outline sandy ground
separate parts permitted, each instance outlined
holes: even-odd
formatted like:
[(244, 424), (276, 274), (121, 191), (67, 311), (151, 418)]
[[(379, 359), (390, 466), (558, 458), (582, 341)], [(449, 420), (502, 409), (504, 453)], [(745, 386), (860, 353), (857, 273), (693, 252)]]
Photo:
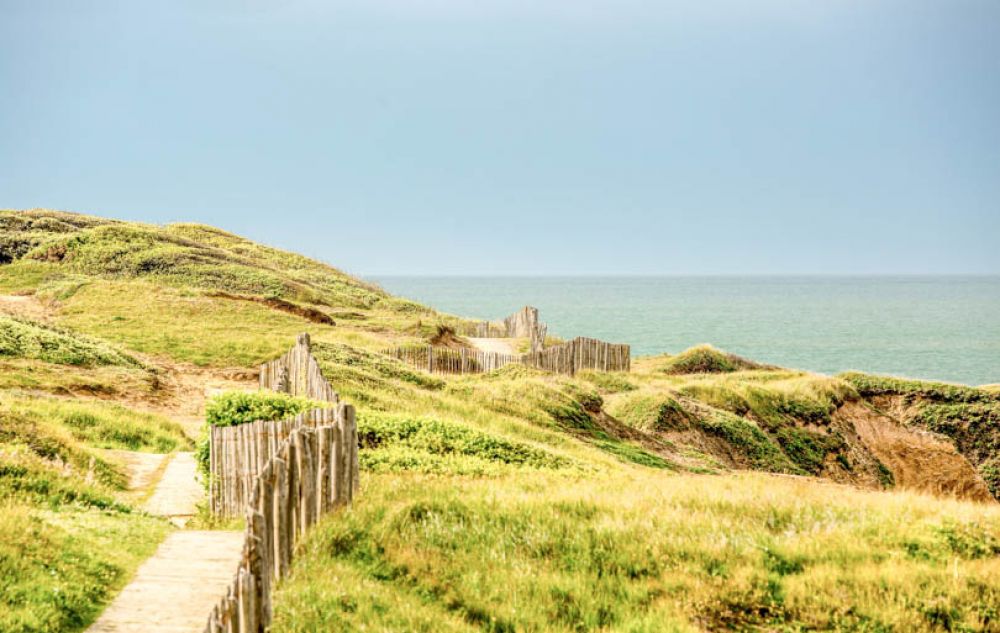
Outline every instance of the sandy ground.
[(23, 318), (31, 319), (37, 321), (46, 321), (50, 314), (50, 309), (41, 302), (34, 296), (10, 295), (0, 295), (0, 313)]
[(483, 338), (467, 337), (467, 339), (473, 346), (482, 351), (513, 355), (518, 354), (513, 345), (514, 339), (494, 338)]

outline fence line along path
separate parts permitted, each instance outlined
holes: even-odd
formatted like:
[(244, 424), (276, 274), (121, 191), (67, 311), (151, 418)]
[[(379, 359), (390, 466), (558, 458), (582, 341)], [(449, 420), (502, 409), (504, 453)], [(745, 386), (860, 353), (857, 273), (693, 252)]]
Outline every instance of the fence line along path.
[(588, 370), (607, 372), (614, 371), (630, 372), (630, 346), (626, 344), (613, 344), (595, 339), (579, 337), (561, 345), (535, 352), (519, 355), (510, 355), (478, 350), (441, 348), (427, 345), (412, 345), (386, 349), (382, 353), (432, 373), (449, 374), (472, 374), (489, 372), (511, 364), (519, 364), (551, 372), (573, 375), (579, 371)]
[[(210, 611), (217, 597), (224, 592), (242, 551), (243, 535), (236, 531), (172, 531), (149, 559), (140, 566), (135, 576), (88, 630), (92, 633), (196, 632), (202, 630), (206, 613)], [(179, 526), (196, 512), (196, 504), (204, 498), (204, 490), (195, 477), (195, 461), (191, 453), (178, 453), (173, 455), (145, 507), (146, 512), (168, 518)]]
[(261, 366), (261, 386), (328, 402), (330, 406), (277, 422), (257, 422), (229, 428), (212, 428), (211, 435), (212, 511), (223, 517), (245, 512), (246, 524), (236, 571), (225, 593), (212, 610), (204, 629), (208, 633), (264, 633), (272, 622), (271, 590), (289, 572), (295, 544), (323, 514), (352, 502), (358, 487), (358, 440), (354, 407), (343, 403), (326, 380), (311, 352), (308, 334), (302, 334), (288, 354)]
[(459, 333), (465, 336), (480, 338), (529, 338), (531, 352), (535, 352), (543, 349), (547, 332), (547, 326), (539, 321), (539, 309), (529, 306), (525, 307), (500, 321), (484, 321), (472, 323), (459, 328)]

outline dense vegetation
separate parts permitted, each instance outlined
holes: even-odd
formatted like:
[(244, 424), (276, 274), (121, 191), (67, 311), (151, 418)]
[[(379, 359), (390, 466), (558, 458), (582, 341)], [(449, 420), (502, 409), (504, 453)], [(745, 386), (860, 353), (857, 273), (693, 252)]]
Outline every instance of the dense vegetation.
[(22, 319), (16, 319), (0, 314), (0, 356), (15, 358), (36, 359), (51, 363), (73, 365), (105, 365), (138, 366), (139, 362), (103, 343)]
[[(421, 342), (461, 321), (388, 294), (323, 264), (202, 225), (151, 226), (48, 211), (0, 212), (0, 294), (26, 295), (45, 316), (0, 319), (0, 630), (80, 630), (168, 529), (162, 522), (137, 513), (124, 489), (125, 472), (108, 448), (164, 452), (192, 446), (175, 423), (135, 410), (183, 399), (177, 376), (235, 376), (286, 350), (298, 332), (309, 330), (324, 375), (358, 411), (363, 490), (354, 507), (330, 515), (307, 540), (278, 599), (278, 630), (681, 630), (992, 630), (1000, 617), (1000, 515), (995, 507), (888, 489), (898, 480), (854, 425), (855, 415), (878, 416), (877, 423), (949, 436), (997, 494), (997, 392), (852, 374), (830, 377), (770, 367), (705, 346), (667, 357), (637, 359), (630, 375), (585, 372), (568, 378), (517, 366), (478, 376), (433, 376), (377, 352), (391, 345)], [(223, 425), (287, 417), (312, 403), (280, 396), (225, 392), (205, 408), (209, 423)]]

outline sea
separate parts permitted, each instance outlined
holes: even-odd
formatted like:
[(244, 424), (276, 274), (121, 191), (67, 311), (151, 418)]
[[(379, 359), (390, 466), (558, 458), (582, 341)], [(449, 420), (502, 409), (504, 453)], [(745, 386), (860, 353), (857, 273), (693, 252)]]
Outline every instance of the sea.
[(455, 315), (484, 319), (499, 319), (528, 304), (537, 307), (551, 334), (564, 338), (587, 336), (631, 345), (633, 356), (675, 353), (704, 342), (757, 361), (829, 374), (849, 370), (975, 385), (1000, 383), (1000, 276), (716, 277), (427, 277), (385, 276), (372, 279), (388, 291)]

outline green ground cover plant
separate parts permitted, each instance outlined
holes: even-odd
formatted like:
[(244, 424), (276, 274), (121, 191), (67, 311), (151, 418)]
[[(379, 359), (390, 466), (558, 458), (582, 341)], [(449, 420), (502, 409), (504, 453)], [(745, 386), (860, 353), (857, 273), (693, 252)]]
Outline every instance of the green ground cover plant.
[(137, 367), (141, 366), (140, 362), (113, 347), (99, 341), (37, 323), (0, 314), (0, 357), (35, 359), (57, 364), (78, 365), (112, 365)]

